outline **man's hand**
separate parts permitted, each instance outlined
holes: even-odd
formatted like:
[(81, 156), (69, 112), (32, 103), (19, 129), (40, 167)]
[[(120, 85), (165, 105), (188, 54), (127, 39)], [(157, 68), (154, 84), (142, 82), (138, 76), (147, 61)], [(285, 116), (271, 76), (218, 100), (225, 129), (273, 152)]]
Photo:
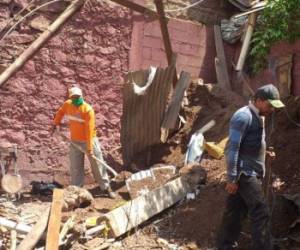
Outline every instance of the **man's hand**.
[(237, 192), (238, 188), (238, 184), (229, 182), (226, 184), (225, 190), (230, 194), (235, 194)]

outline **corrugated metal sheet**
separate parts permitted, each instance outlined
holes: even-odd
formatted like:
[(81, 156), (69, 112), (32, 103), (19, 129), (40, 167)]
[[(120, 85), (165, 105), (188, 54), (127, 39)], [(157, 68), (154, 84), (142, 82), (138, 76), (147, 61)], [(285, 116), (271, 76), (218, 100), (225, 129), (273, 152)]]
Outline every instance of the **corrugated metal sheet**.
[(136, 153), (140, 152), (149, 146), (160, 142), (160, 129), (166, 107), (168, 95), (170, 91), (172, 81), (175, 71), (175, 67), (173, 66), (164, 69), (158, 68), (156, 72), (155, 77), (151, 85), (147, 89), (145, 95), (138, 95), (134, 92), (133, 81), (139, 86), (143, 87), (147, 81), (149, 73), (147, 70), (129, 73), (126, 78), (123, 93), (123, 112), (121, 120), (121, 139), (123, 159), (125, 165), (130, 164), (132, 158)]

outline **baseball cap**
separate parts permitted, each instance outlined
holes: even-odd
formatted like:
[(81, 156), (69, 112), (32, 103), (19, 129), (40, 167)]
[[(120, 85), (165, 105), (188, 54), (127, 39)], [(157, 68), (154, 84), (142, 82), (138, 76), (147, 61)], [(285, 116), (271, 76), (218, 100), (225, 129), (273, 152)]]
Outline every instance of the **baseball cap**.
[(70, 97), (72, 97), (74, 95), (82, 96), (82, 90), (78, 87), (72, 87), (68, 90), (69, 96)]
[(257, 89), (256, 93), (255, 94), (255, 98), (259, 98), (263, 100), (268, 100), (271, 105), (275, 108), (281, 108), (285, 106), (280, 99), (279, 91), (278, 90), (275, 86), (271, 84), (267, 84)]

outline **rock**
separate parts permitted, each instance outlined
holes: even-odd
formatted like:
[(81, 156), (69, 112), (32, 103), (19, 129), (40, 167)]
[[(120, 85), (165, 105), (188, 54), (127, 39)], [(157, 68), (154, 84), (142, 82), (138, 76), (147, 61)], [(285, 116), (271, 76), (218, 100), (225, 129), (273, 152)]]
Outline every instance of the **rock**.
[(12, 0), (0, 0), (0, 4), (2, 4), (6, 5), (10, 4)]
[(117, 51), (118, 50), (114, 47), (105, 47), (107, 48), (103, 47), (100, 47), (99, 50), (101, 54), (103, 54), (108, 55), (113, 53)]
[(34, 36), (26, 34), (20, 34), (16, 32), (14, 32), (8, 37), (7, 38), (7, 42), (21, 44), (27, 44), (33, 42), (35, 40)]
[(117, 31), (114, 27), (110, 26), (107, 28), (107, 32), (112, 35), (116, 34)]
[(197, 185), (204, 184), (206, 183), (207, 175), (206, 171), (202, 168), (200, 164), (189, 164), (180, 169), (179, 173), (183, 176), (184, 176), (186, 180), (189, 184), (192, 187), (196, 187)]
[[(60, 13), (62, 12), (67, 8), (68, 4), (67, 2), (57, 2), (53, 3), (40, 9), (40, 11), (45, 12)], [(41, 3), (40, 2), (38, 3), (43, 4), (49, 1), (45, 0)]]
[(49, 19), (43, 16), (39, 16), (35, 18), (29, 23), (31, 24), (29, 24), (31, 28), (41, 31), (45, 31), (47, 29), (51, 22)]
[(83, 188), (78, 187), (74, 186), (68, 186), (64, 191), (64, 201), (63, 210), (68, 211), (72, 210), (79, 207), (83, 205), (87, 205), (86, 206), (90, 205), (93, 200), (94, 200), (90, 192)]
[(6, 135), (5, 136), (7, 140), (8, 141), (12, 143), (14, 143), (20, 145), (24, 144), (25, 140), (25, 136), (23, 132), (18, 132), (11, 129), (7, 129), (6, 131)]

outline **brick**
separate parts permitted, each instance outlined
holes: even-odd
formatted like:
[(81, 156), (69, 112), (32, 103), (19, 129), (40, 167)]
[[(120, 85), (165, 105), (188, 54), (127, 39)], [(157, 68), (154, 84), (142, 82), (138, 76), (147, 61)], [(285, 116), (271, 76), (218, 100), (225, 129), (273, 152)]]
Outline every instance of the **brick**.
[(182, 54), (193, 55), (197, 55), (197, 56), (202, 53), (202, 50), (206, 50), (204, 48), (197, 45), (187, 44), (189, 43), (185, 43), (180, 46), (180, 51)]
[(173, 29), (183, 31), (189, 33), (201, 33), (201, 31), (206, 27), (202, 24), (197, 24), (189, 21), (185, 21), (177, 19), (171, 19), (168, 25), (169, 29)]
[(150, 66), (158, 67), (162, 67), (161, 63), (160, 61), (150, 60), (144, 60), (142, 64), (142, 69), (149, 69)]
[(182, 55), (178, 55), (178, 62), (185, 65), (195, 67), (200, 67), (203, 61), (203, 58), (202, 57), (190, 56)]
[(145, 47), (156, 48), (161, 49), (163, 48), (163, 44), (162, 39), (160, 39), (153, 37), (149, 36), (145, 36), (142, 41), (142, 45)]
[(200, 37), (197, 36), (192, 34), (187, 34), (187, 32), (176, 30), (172, 29), (171, 31), (170, 29), (170, 36), (172, 40), (178, 41), (182, 42), (187, 43), (198, 45), (200, 44)]
[(151, 55), (152, 60), (161, 61), (167, 61), (167, 59), (165, 51), (161, 49), (153, 49), (152, 52), (152, 57)]
[(157, 22), (159, 21), (154, 21), (156, 22), (146, 23), (144, 26), (144, 35), (146, 36), (150, 36), (160, 38), (162, 37), (162, 35), (159, 23)]
[(151, 59), (152, 53), (152, 49), (148, 47), (143, 47), (142, 51), (142, 55), (143, 59)]

